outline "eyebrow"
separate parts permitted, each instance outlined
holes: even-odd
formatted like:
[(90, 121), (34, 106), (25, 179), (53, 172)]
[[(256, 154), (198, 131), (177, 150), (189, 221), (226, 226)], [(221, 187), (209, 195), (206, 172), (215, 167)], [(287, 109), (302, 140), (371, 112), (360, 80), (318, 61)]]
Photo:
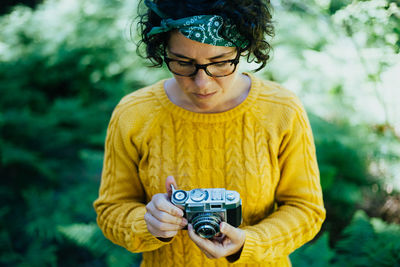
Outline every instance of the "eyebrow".
[[(231, 52), (227, 52), (210, 58), (207, 58), (207, 60), (213, 60), (224, 57), (236, 51), (229, 51)], [(195, 59), (191, 58), (185, 56), (181, 54), (170, 51), (169, 51), (171, 54), (177, 57), (178, 57), (190, 60), (194, 60)]]

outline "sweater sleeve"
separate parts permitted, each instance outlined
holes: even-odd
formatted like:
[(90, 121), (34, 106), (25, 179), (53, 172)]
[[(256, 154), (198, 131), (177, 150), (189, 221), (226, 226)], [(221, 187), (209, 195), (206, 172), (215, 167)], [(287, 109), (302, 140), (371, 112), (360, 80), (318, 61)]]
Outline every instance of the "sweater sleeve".
[(127, 116), (122, 119), (120, 117), (124, 115), (122, 109), (117, 107), (114, 112), (109, 124), (105, 146), (105, 151), (102, 175), (98, 199), (94, 203), (94, 207), (97, 214), (97, 222), (106, 237), (114, 243), (124, 247), (131, 252), (141, 252), (154, 250), (164, 245), (170, 243), (161, 241), (148, 232), (144, 217), (146, 210), (144, 202), (145, 198), (144, 190), (139, 178), (138, 171), (139, 154), (135, 146), (130, 137), (132, 131), (131, 126), (136, 124), (132, 121), (132, 115), (126, 122)]
[(286, 257), (296, 249), (312, 239), (318, 233), (325, 218), (325, 210), (323, 205), (322, 190), (320, 185), (319, 174), (315, 152), (315, 148), (310, 125), (306, 114), (301, 106), (296, 111), (292, 118), (287, 121), (288, 128), (282, 136), (281, 142), (279, 150), (278, 160), (280, 171), (280, 180), (275, 192), (275, 201), (277, 205), (276, 211), (271, 214), (256, 225), (248, 226), (241, 228), (245, 231), (246, 237), (244, 246), (240, 256), (236, 263), (272, 262), (280, 259)]

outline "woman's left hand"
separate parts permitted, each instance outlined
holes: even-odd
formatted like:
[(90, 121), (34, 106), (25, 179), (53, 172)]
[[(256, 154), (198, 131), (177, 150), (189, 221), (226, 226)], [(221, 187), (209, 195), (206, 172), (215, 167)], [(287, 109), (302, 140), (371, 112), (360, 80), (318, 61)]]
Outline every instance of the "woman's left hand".
[(208, 258), (212, 259), (216, 259), (229, 256), (238, 252), (242, 249), (245, 241), (245, 232), (228, 224), (229, 223), (222, 222), (220, 225), (220, 230), (223, 236), (215, 237), (211, 240), (203, 238), (196, 234), (191, 224), (188, 227), (188, 232), (189, 236), (192, 240)]

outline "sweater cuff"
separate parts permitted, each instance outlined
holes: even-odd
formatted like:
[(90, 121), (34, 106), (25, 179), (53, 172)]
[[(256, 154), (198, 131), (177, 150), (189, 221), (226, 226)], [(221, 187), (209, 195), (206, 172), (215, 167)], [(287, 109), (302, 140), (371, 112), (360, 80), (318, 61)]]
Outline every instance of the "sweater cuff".
[(246, 263), (255, 262), (254, 256), (255, 251), (257, 247), (257, 235), (255, 232), (248, 229), (241, 229), (245, 231), (245, 242), (238, 260), (233, 263)]

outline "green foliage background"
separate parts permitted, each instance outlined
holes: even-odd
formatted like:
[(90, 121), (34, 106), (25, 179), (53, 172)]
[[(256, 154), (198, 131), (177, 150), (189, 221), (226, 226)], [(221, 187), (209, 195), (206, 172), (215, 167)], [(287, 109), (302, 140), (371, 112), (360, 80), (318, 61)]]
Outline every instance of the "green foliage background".
[[(166, 69), (151, 69), (135, 53), (135, 26), (131, 23), (137, 12), (137, 0), (97, 0), (48, 0), (32, 9), (21, 5), (0, 17), (0, 167), (1, 174), (0, 206), (0, 266), (138, 266), (140, 254), (132, 254), (106, 240), (96, 225), (92, 203), (97, 195), (102, 165), (103, 147), (107, 124), (114, 107), (122, 96), (168, 75)], [(399, 64), (400, 28), (400, 1), (394, 0), (350, 1), (346, 0), (273, 1), (276, 24), (276, 37), (271, 40), (274, 48), (271, 62), (259, 76), (278, 81), (298, 94), (307, 107), (314, 133), (327, 213), (327, 219), (319, 236), (313, 241), (294, 252), (291, 256), (294, 266), (400, 266), (400, 200), (399, 191), (400, 121), (398, 100), (400, 96)], [(253, 64), (242, 63), (242, 69), (256, 69)]]

